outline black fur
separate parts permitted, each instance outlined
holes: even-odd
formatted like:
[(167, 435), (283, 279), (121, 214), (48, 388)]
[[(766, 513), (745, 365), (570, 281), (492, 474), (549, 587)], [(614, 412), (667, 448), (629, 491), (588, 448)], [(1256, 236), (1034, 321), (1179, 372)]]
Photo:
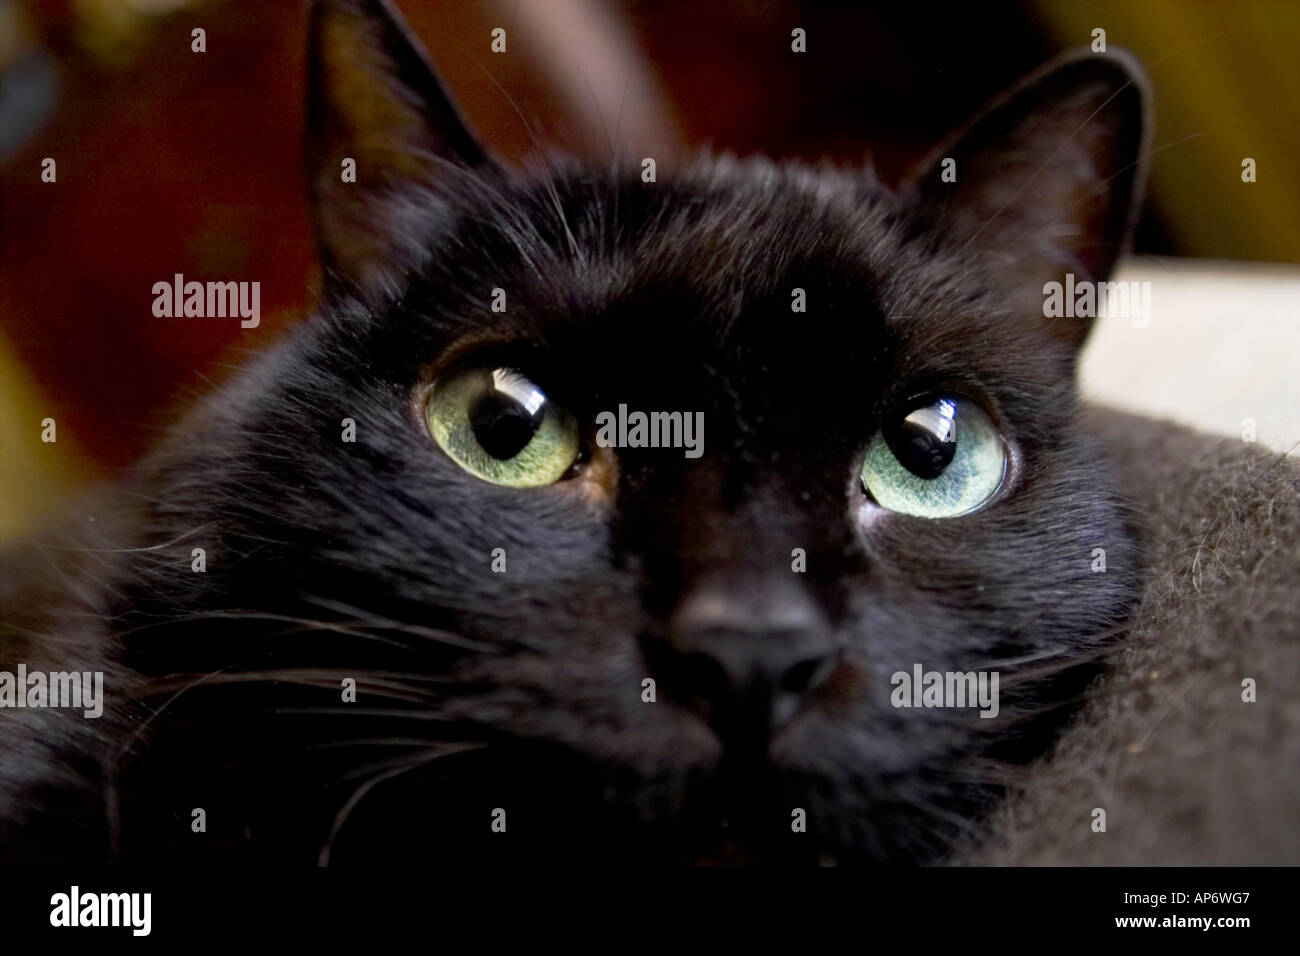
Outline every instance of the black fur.
[[(1073, 375), (1079, 332), (1061, 336), (1032, 306), (1064, 260), (1109, 269), (1130, 217), (1110, 215), (1082, 258), (1039, 242), (1038, 218), (958, 230), (924, 176), (900, 197), (864, 173), (709, 157), (645, 184), (637, 168), (606, 170), (559, 160), (529, 175), (458, 163), (384, 198), (384, 219), (420, 263), (399, 275), (333, 276), (322, 311), (199, 408), (150, 461), (69, 577), (68, 603), (33, 619), (7, 610), (10, 632), (57, 632), (66, 645), (23, 641), (13, 659), (102, 662), (110, 710), (99, 723), (53, 711), (6, 712), (0, 791), (0, 845), (11, 859), (238, 857), (300, 862), (550, 854), (690, 860), (935, 860), (973, 831), (1014, 764), (1043, 751), (1138, 597), (1138, 550), (1103, 452), (1078, 427)], [(508, 489), (475, 479), (438, 450), (416, 410), (420, 391), (447, 362), (471, 352), (508, 358), (584, 422), (616, 406), (705, 412), (705, 453), (597, 449), (585, 474), (546, 488)], [(745, 602), (809, 602), (844, 654), (833, 675), (767, 743), (725, 740), (671, 693), (644, 704), (640, 681), (656, 673), (647, 656), (687, 594), (717, 587)], [(861, 521), (860, 459), (882, 416), (898, 401), (934, 388), (962, 392), (985, 407), (1014, 453), (1010, 476), (996, 502), (964, 518)], [(889, 675), (918, 663), (935, 670), (999, 669), (1002, 714), (891, 708)], [(1074, 62), (1081, 84), (1124, 89), (1128, 67)], [(1070, 113), (1032, 137), (1046, 158), (1069, 130)], [(1136, 164), (1140, 144), (1126, 132), (1116, 162)], [(791, 809), (807, 809), (808, 834), (791, 834)], [(358, 703), (340, 702), (344, 677), (358, 680)], [(507, 835), (488, 829), (495, 807), (508, 811)], [(492, 288), (507, 290), (508, 312), (489, 311)], [(807, 550), (808, 573), (791, 572), (791, 549)], [(1108, 573), (1091, 573), (1093, 548), (1106, 548)], [(207, 573), (191, 573), (193, 547), (206, 548)], [(793, 287), (806, 290), (808, 313), (791, 313)], [(491, 573), (490, 553), (505, 548), (508, 573)], [(1030, 190), (1017, 201), (1041, 206), (1056, 192)], [(207, 811), (207, 833), (190, 832), (194, 807)], [(340, 442), (342, 419), (356, 420), (356, 443)], [(1138, 187), (1112, 200), (1127, 209)]]

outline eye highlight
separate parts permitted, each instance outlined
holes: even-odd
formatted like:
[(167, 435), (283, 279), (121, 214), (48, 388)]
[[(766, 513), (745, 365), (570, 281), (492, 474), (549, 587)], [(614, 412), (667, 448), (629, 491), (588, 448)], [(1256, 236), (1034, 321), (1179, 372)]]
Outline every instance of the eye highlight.
[(1002, 484), (1007, 465), (1006, 447), (989, 417), (971, 400), (943, 394), (915, 400), (890, 411), (869, 445), (860, 474), (865, 489), (880, 507), (896, 512), (926, 518), (954, 517), (972, 512), (993, 497)]
[(426, 417), (434, 441), (462, 468), (487, 482), (513, 487), (538, 487), (558, 482), (576, 462), (580, 450), (579, 431), (576, 419), (550, 401), (541, 388), (516, 369), (506, 367), (476, 368), (454, 371), (436, 381), (427, 398)]

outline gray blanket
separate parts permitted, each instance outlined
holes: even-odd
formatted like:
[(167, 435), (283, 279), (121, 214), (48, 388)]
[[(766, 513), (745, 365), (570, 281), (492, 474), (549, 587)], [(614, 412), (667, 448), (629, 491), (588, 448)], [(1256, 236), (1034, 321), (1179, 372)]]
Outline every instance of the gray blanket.
[[(1147, 551), (1144, 598), (1131, 629), (1083, 709), (1049, 758), (1028, 769), (1019, 788), (994, 816), (992, 833), (979, 846), (958, 852), (957, 862), (1005, 865), (1061, 865), (1300, 864), (1300, 461), (1239, 441), (1212, 438), (1161, 422), (1097, 410), (1090, 418), (1122, 466), (1127, 493), (1143, 525)], [(1094, 809), (1106, 810), (1106, 832), (1093, 831)], [(1255, 681), (1256, 702), (1243, 702), (1243, 679)]]

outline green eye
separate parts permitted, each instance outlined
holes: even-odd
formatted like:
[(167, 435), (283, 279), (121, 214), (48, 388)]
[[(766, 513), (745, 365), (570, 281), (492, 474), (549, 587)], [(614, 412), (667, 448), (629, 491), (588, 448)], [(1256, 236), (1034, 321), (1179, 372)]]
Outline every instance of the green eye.
[(926, 518), (950, 518), (973, 511), (992, 497), (1003, 482), (1007, 461), (1006, 448), (989, 417), (972, 401), (950, 396), (929, 397), (897, 409), (886, 417), (867, 450), (861, 476), (866, 490), (883, 509)]
[(538, 487), (560, 480), (577, 460), (580, 448), (577, 422), (572, 416), (552, 404), (538, 386), (514, 368), (463, 369), (437, 381), (429, 395), (426, 412), (429, 428), (437, 444), (462, 468), (487, 482), (514, 487)]

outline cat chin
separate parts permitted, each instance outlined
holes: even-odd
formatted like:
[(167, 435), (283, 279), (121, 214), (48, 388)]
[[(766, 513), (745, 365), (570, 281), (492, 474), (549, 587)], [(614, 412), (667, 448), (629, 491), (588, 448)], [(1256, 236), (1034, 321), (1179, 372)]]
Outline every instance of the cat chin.
[[(715, 866), (820, 866), (933, 863), (942, 858), (953, 814), (980, 806), (987, 794), (936, 789), (925, 782), (923, 766), (876, 774), (868, 765), (846, 770), (837, 762), (854, 743), (850, 733), (830, 742), (826, 724), (814, 721), (799, 734), (775, 741), (767, 761), (740, 765), (727, 756), (708, 766), (659, 767), (657, 774), (613, 770), (608, 759), (571, 755), (567, 766), (550, 752), (537, 762), (552, 769), (543, 795), (533, 789), (529, 797), (551, 807), (563, 807), (551, 838), (561, 842), (565, 856), (598, 860), (639, 860), (670, 865)], [(829, 746), (818, 748), (812, 736)]]

